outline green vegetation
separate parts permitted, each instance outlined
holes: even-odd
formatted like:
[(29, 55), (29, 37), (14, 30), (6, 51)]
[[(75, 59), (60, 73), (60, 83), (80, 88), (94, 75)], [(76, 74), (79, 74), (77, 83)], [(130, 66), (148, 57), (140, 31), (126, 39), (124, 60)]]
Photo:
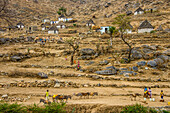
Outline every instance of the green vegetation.
[[(4, 103), (0, 103), (0, 113), (66, 113), (65, 109), (64, 111), (65, 103), (53, 103), (49, 105), (39, 106), (36, 104), (27, 106), (23, 106), (23, 105), (15, 103), (13, 104)], [(170, 112), (169, 112), (165, 110), (158, 110), (158, 111), (152, 108), (145, 107), (139, 104), (135, 104), (137, 105), (132, 105), (124, 107), (121, 111), (121, 113), (170, 113)], [(76, 110), (77, 109), (73, 108), (72, 113), (76, 112)]]
[(124, 107), (122, 111), (120, 112), (123, 113), (157, 113), (157, 111), (153, 109), (145, 107), (139, 104), (135, 104), (137, 105), (133, 105)]
[(66, 8), (62, 7), (58, 9), (60, 10), (56, 12), (60, 15), (63, 14), (65, 15), (66, 13)]
[(65, 105), (65, 103), (53, 103), (50, 105), (46, 105), (42, 107), (39, 106), (35, 104), (33, 105), (28, 106), (24, 106), (20, 104), (15, 103), (13, 104), (4, 103), (0, 103), (0, 113), (65, 113), (64, 109), (63, 108)]

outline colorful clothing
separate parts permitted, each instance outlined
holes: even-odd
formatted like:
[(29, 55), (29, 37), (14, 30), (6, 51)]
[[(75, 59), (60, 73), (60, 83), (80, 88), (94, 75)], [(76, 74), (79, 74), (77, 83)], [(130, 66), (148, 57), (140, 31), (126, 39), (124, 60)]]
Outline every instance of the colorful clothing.
[(161, 99), (163, 99), (164, 93), (162, 91), (160, 94)]
[(150, 99), (152, 95), (151, 93), (151, 89), (148, 90), (149, 93)]

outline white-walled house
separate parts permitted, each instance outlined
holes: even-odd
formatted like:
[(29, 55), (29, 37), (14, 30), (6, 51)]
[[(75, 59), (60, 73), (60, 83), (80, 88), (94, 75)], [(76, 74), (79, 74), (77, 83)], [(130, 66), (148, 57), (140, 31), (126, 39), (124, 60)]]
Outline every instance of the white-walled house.
[(95, 24), (93, 20), (91, 18), (86, 24), (86, 26), (91, 26), (92, 28)]
[(70, 21), (74, 19), (72, 18), (66, 18), (66, 21)]
[(56, 26), (52, 26), (48, 31), (48, 34), (58, 34), (59, 32), (58, 28)]
[(58, 24), (60, 22), (58, 21), (52, 21), (50, 22), (51, 26), (53, 24)]
[(19, 28), (23, 29), (24, 28), (24, 24), (22, 22), (18, 22), (20, 23), (17, 23), (16, 27), (17, 25), (17, 28)]
[(109, 33), (109, 30), (110, 26), (102, 26), (100, 30), (101, 34), (108, 33)]
[(134, 13), (134, 15), (143, 14), (144, 12), (144, 11), (140, 6)]
[(50, 23), (50, 18), (45, 18), (47, 19), (43, 19), (43, 23)]
[(154, 27), (150, 24), (148, 20), (144, 20), (146, 21), (142, 22), (138, 28), (138, 33), (142, 33), (149, 32), (149, 33), (154, 30)]
[(67, 19), (62, 13), (62, 15), (58, 17), (58, 21), (61, 21), (66, 22), (67, 20)]
[(59, 22), (56, 26), (58, 29), (62, 29), (66, 28), (66, 24), (65, 26), (63, 22)]

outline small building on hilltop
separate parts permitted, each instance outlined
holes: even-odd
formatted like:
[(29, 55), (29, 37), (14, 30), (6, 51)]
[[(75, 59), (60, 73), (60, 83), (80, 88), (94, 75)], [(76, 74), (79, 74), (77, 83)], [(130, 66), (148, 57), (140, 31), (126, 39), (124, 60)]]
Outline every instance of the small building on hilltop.
[(86, 24), (86, 26), (91, 26), (92, 28), (95, 24), (93, 20), (91, 18)]
[(109, 30), (110, 26), (102, 26), (100, 30), (101, 34), (108, 33), (109, 33)]
[(59, 32), (58, 28), (56, 26), (52, 26), (48, 31), (48, 34), (58, 34)]
[(24, 24), (22, 22), (18, 22), (20, 23), (17, 23), (16, 27), (17, 25), (17, 28), (23, 29), (24, 28)]
[(66, 28), (66, 26), (63, 22), (59, 22), (56, 26), (58, 29), (62, 29)]
[(66, 22), (67, 20), (67, 19), (62, 13), (62, 15), (58, 17), (58, 21), (61, 21)]
[(148, 20), (144, 20), (146, 21), (142, 22), (138, 28), (138, 33), (141, 33), (150, 32), (154, 30), (154, 28), (150, 23)]
[(134, 13), (134, 15), (143, 14), (144, 12), (144, 11), (140, 6)]

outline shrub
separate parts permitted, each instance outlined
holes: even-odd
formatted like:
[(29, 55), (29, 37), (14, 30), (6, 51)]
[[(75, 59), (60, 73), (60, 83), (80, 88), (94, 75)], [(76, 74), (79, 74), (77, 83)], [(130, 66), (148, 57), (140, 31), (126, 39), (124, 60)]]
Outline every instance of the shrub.
[(72, 25), (75, 27), (78, 25), (74, 24)]
[(121, 113), (147, 113), (147, 108), (141, 105), (137, 104), (136, 105), (130, 106), (128, 106), (124, 108), (123, 109)]
[(16, 104), (18, 103), (12, 104), (4, 103), (0, 103), (0, 113), (25, 113), (26, 111), (26, 107), (21, 105), (22, 104)]
[(151, 31), (149, 32), (151, 33), (155, 33), (157, 32), (153, 30)]
[(64, 109), (63, 109), (65, 105), (65, 103), (53, 103), (50, 105), (45, 105), (44, 107), (40, 107), (37, 105), (36, 104), (28, 106), (23, 106), (20, 104), (14, 103), (16, 104), (1, 103), (0, 104), (0, 113), (65, 113)]

